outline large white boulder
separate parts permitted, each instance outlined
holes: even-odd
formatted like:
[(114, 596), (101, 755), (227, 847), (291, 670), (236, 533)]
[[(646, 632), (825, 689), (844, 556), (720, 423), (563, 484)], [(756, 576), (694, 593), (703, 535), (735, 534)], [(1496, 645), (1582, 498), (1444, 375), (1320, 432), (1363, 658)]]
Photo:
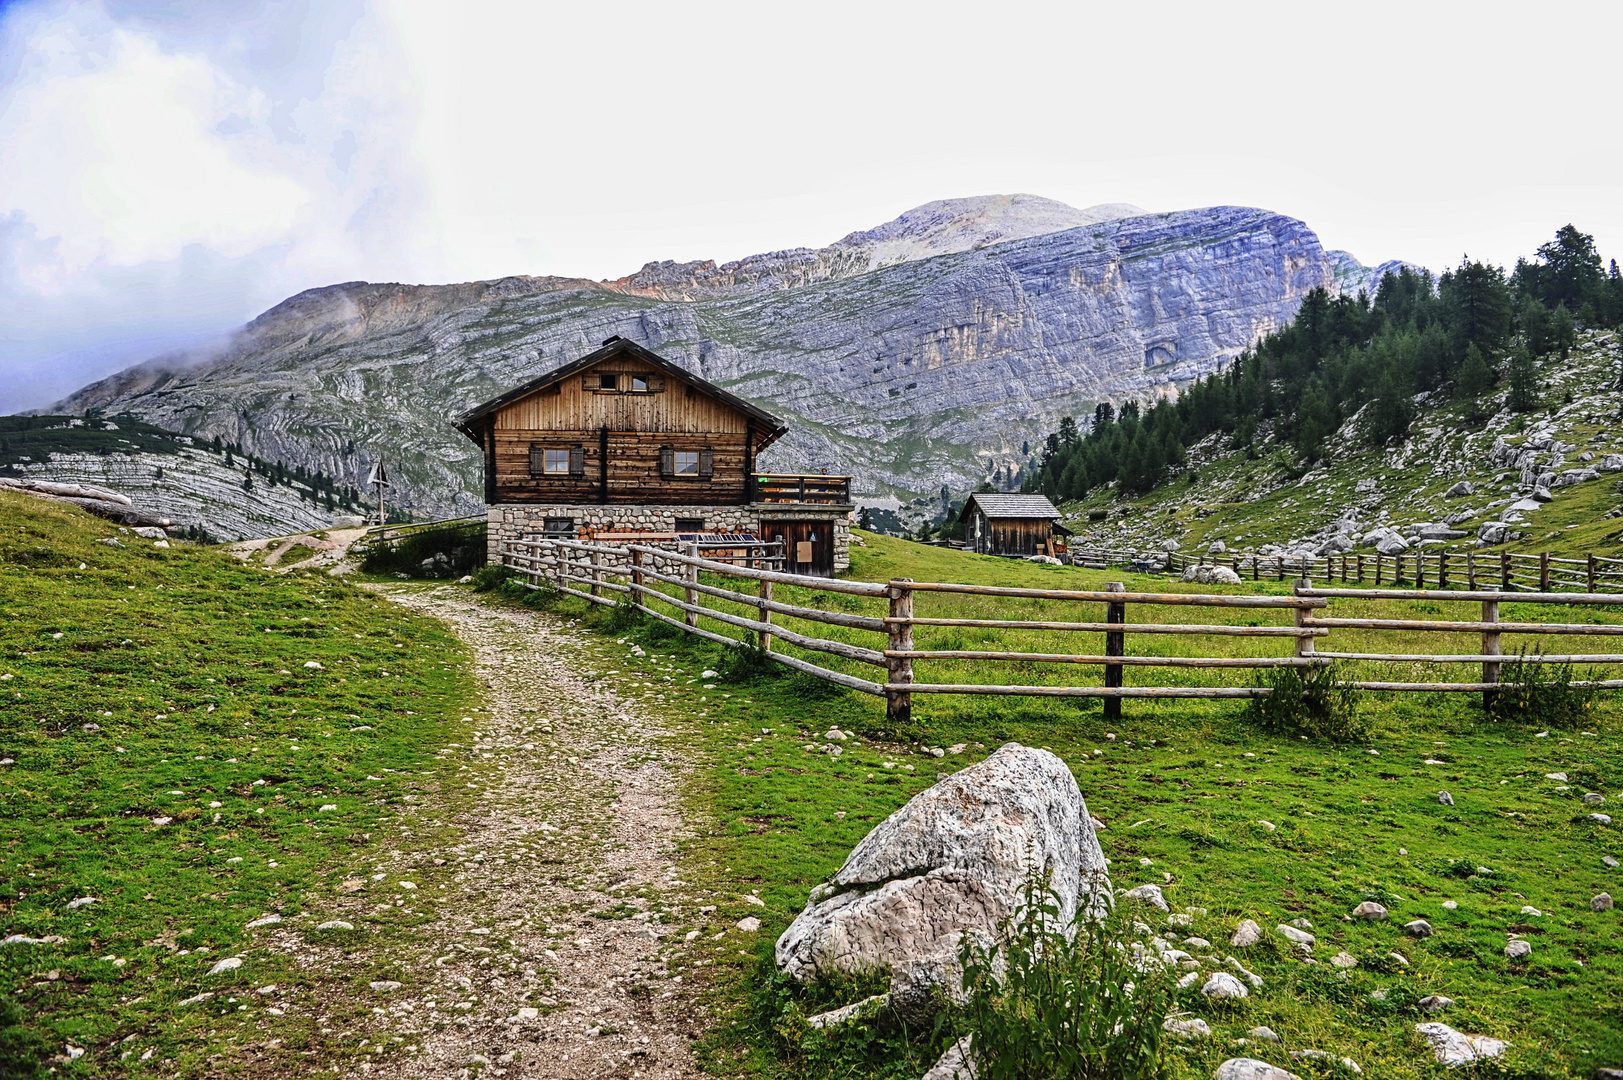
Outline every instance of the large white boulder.
[(1186, 568), (1181, 576), (1180, 581), (1204, 584), (1241, 584), (1241, 578), (1233, 569), (1221, 566), (1193, 565)]
[(1479, 1060), (1500, 1056), (1511, 1044), (1505, 1041), (1478, 1035), (1468, 1035), (1440, 1022), (1428, 1022), (1415, 1024), (1415, 1031), (1423, 1037), (1429, 1045), (1437, 1061), (1444, 1066), (1453, 1067)]
[(936, 982), (956, 989), (957, 951), (966, 933), (989, 942), (1003, 922), (1018, 913), (1028, 879), (1041, 878), (1057, 894), (1062, 922), (1105, 914), (1113, 902), (1106, 864), (1078, 784), (1067, 765), (1051, 753), (1009, 742), (983, 761), (950, 776), (918, 795), (867, 834), (828, 882), (813, 889), (808, 904), (776, 942), (775, 959), (778, 967), (801, 982), (830, 974), (890, 969), (897, 1003), (925, 995)]

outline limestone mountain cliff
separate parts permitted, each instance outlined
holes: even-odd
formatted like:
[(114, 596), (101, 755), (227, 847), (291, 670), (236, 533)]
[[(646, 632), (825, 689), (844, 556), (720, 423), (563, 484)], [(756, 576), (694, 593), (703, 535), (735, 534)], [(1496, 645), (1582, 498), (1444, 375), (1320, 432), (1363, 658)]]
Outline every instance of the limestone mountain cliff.
[(161, 357), (80, 390), (55, 411), (127, 412), (178, 432), (236, 443), (265, 459), (300, 464), (358, 486), (374, 459), (385, 458), (400, 484), (395, 495), (421, 515), (478, 512), (481, 456), (447, 421), (468, 407), (589, 351), (617, 333), (789, 418), (792, 430), (762, 467), (852, 472), (864, 502), (893, 506), (949, 488), (964, 491), (999, 469), (1012, 470), (1063, 415), (1090, 413), (1094, 401), (1175, 393), (1177, 385), (1218, 368), (1263, 334), (1290, 319), (1309, 289), (1367, 290), (1371, 273), (1344, 253), (1327, 253), (1304, 222), (1258, 209), (1229, 206), (1152, 215), (1121, 205), (1078, 210), (1030, 195), (934, 202), (822, 249), (779, 252), (728, 263), (656, 263), (617, 281), (525, 276), (445, 286), (349, 283), (306, 291), (270, 309), (208, 355)]

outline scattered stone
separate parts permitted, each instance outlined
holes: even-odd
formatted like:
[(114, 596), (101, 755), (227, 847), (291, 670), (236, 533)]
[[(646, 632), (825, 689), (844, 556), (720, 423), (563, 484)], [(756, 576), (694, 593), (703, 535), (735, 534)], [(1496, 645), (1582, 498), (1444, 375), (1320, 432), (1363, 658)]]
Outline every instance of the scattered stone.
[(1513, 960), (1523, 959), (1530, 955), (1533, 950), (1531, 944), (1527, 941), (1518, 939), (1509, 942), (1503, 951), (1506, 957)]
[(1178, 928), (1186, 929), (1192, 926), (1193, 922), (1193, 917), (1187, 914), (1180, 913), (1168, 915), (1166, 921), (1168, 925)]
[[(1186, 989), (1193, 985), (1201, 979), (1201, 972), (1197, 970), (1191, 970), (1177, 981), (1176, 986), (1180, 989)], [(1193, 962), (1195, 963), (1198, 968), (1198, 962)]]
[(317, 925), (317, 929), (321, 931), (352, 931), (356, 928), (350, 923), (342, 920), (330, 920)]
[(1444, 498), (1454, 498), (1475, 495), (1475, 490), (1474, 486), (1471, 482), (1462, 480), (1450, 487), (1445, 494)]
[(1610, 868), (1619, 868), (1621, 864), (1616, 858), (1609, 856), (1602, 856), (1602, 860), (1603, 864)]
[(1437, 1061), (1444, 1066), (1452, 1067), (1483, 1059), (1497, 1057), (1510, 1047), (1510, 1043), (1489, 1037), (1464, 1034), (1441, 1022), (1426, 1022), (1415, 1025), (1415, 1029), (1429, 1044)]
[(1130, 889), (1123, 895), (1127, 898), (1145, 902), (1167, 913), (1170, 909), (1159, 886), (1152, 884), (1145, 884)]
[(1457, 901), (1451, 900), (1447, 900), (1442, 902), (1441, 906), (1445, 909), (1450, 910), (1455, 910), (1459, 907)]
[(1599, 793), (1595, 793), (1591, 792), (1584, 795), (1583, 800), (1585, 804), (1594, 805), (1602, 804), (1605, 800), (1605, 796)]
[(1553, 772), (1545, 774), (1546, 779), (1554, 780), (1560, 782), (1567, 782), (1569, 778), (1565, 772)]
[(824, 1029), (837, 1026), (855, 1018), (858, 1014), (871, 1005), (883, 1006), (889, 1003), (890, 995), (886, 993), (871, 996), (852, 1004), (808, 1017), (806, 1022), (813, 1028)]
[(1245, 998), (1249, 996), (1249, 990), (1239, 979), (1225, 972), (1216, 972), (1209, 977), (1201, 989), (1201, 994), (1210, 998)]
[(12, 934), (0, 940), (0, 946), (22, 944), (36, 945), (51, 944), (66, 944), (66, 938), (56, 935), (49, 935), (39, 938), (30, 937), (20, 934)]
[(1410, 966), (1409, 961), (1402, 955), (1394, 951), (1388, 953), (1388, 958), (1392, 960), (1402, 967), (1407, 968)]
[(97, 898), (87, 896), (75, 899), (69, 902), (66, 906), (66, 910), (76, 910), (98, 902)]
[(1261, 939), (1262, 933), (1260, 926), (1253, 920), (1245, 919), (1240, 922), (1230, 941), (1231, 947), (1244, 948), (1254, 945)]
[(1417, 1004), (1421, 1011), (1429, 1015), (1435, 1015), (1453, 1004), (1453, 999), (1439, 995), (1431, 995), (1421, 999)]
[(283, 920), (279, 914), (266, 914), (245, 924), (245, 928), (250, 930), (270, 926), (279, 925)]
[(1541, 910), (1530, 905), (1524, 905), (1520, 910), (1520, 914), (1529, 916), (1538, 917), (1544, 914)]
[(1300, 917), (1290, 920), (1290, 925), (1298, 929), (1311, 931), (1313, 927), (1312, 923), (1305, 918)]
[(1291, 942), (1301, 945), (1312, 946), (1316, 941), (1315, 935), (1286, 924), (1279, 924), (1276, 928), (1277, 932)]
[(847, 737), (846, 733), (834, 727), (825, 733), (825, 739), (837, 741), (846, 741)]
[(386, 993), (401, 989), (403, 983), (392, 980), (377, 980), (369, 983), (369, 988), (375, 992)]
[(1264, 820), (1258, 820), (1257, 824), (1265, 829), (1267, 832), (1271, 833), (1276, 830), (1276, 825), (1270, 821)]
[(1601, 813), (1591, 813), (1587, 815), (1588, 820), (1604, 825), (1612, 824), (1612, 818), (1608, 815)]
[(1450, 793), (1446, 791), (1439, 791), (1438, 798), (1439, 805), (1451, 806), (1455, 805), (1454, 800)]
[(1314, 1049), (1305, 1049), (1290, 1052), (1290, 1056), (1295, 1059), (1328, 1062), (1332, 1063), (1339, 1060), (1343, 1067), (1357, 1075), (1362, 1075), (1362, 1068), (1350, 1058), (1337, 1056), (1325, 1051)]
[(1433, 927), (1426, 919), (1416, 919), (1404, 925), (1405, 932), (1415, 937), (1428, 937), (1434, 934)]
[(745, 932), (755, 932), (759, 930), (761, 924), (758, 918), (751, 916), (740, 920), (735, 924), (738, 929)]
[(1248, 980), (1254, 989), (1261, 989), (1263, 985), (1263, 978), (1248, 970), (1233, 956), (1227, 956), (1224, 961)]
[(1206, 1022), (1200, 1018), (1188, 1019), (1167, 1018), (1163, 1023), (1163, 1030), (1175, 1037), (1181, 1039), (1190, 1040), (1210, 1038), (1212, 1033)]
[(1280, 1041), (1279, 1036), (1270, 1028), (1264, 1025), (1260, 1025), (1250, 1029), (1247, 1033), (1247, 1038), (1257, 1039), (1276, 1043)]
[(1208, 584), (1241, 584), (1242, 580), (1234, 570), (1228, 567), (1220, 566), (1194, 565), (1186, 568), (1181, 576), (1180, 581), (1189, 583)]
[(1260, 1060), (1248, 1058), (1225, 1059), (1213, 1075), (1213, 1080), (1301, 1080), (1297, 1075)]
[(969, 1056), (970, 1036), (965, 1036), (951, 1046), (920, 1080), (974, 1080), (976, 1071), (973, 1060)]
[(219, 961), (206, 973), (211, 976), (218, 975), (240, 968), (244, 961), (239, 957), (229, 957)]
[(180, 1007), (186, 1007), (204, 1002), (211, 999), (215, 996), (212, 992), (204, 992), (182, 1000), (176, 1004)]
[(1207, 949), (1211, 947), (1211, 941), (1200, 937), (1190, 937), (1184, 940), (1184, 944), (1194, 948)]
[(1596, 912), (1608, 910), (1612, 910), (1614, 906), (1613, 898), (1607, 893), (1603, 892), (1593, 897), (1590, 902), (1591, 908)]
[(1355, 957), (1345, 951), (1341, 951), (1330, 959), (1330, 963), (1338, 968), (1349, 969), (1357, 967), (1359, 962)]

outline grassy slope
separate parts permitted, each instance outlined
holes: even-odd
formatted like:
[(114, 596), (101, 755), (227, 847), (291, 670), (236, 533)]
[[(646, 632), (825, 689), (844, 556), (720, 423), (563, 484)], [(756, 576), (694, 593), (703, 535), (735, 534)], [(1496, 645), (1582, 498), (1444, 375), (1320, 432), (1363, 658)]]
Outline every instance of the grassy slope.
[[(1234, 1051), (1229, 1041), (1256, 1023), (1270, 1024), (1286, 1041), (1258, 1055), (1283, 1061), (1283, 1050), (1315, 1046), (1355, 1058), (1369, 1074), (1396, 1077), (1440, 1075), (1412, 1032), (1420, 996), (1441, 992), (1458, 1003), (1441, 1018), (1464, 1030), (1507, 1037), (1517, 1044), (1509, 1063), (1525, 1075), (1576, 1076), (1623, 1060), (1623, 923), (1616, 912), (1592, 913), (1588, 898), (1621, 883), (1599, 858), (1623, 853), (1611, 829), (1588, 822), (1582, 792), (1599, 789), (1615, 806), (1623, 780), (1615, 703), (1605, 702), (1584, 728), (1537, 738), (1532, 729), (1486, 722), (1476, 704), (1459, 696), (1366, 697), (1361, 708), (1372, 729), (1367, 741), (1344, 747), (1260, 734), (1241, 719), (1238, 705), (1131, 702), (1109, 739), (1099, 705), (1006, 699), (918, 698), (912, 729), (888, 731), (880, 702), (857, 694), (820, 700), (795, 678), (700, 687), (672, 707), (689, 714), (715, 767), (705, 772), (698, 805), (719, 817), (721, 831), (696, 844), (692, 856), (723, 884), (740, 876), (767, 901), (762, 950), (865, 833), (913, 794), (1010, 739), (1053, 749), (1073, 767), (1092, 811), (1110, 824), (1101, 837), (1119, 886), (1165, 881), (1174, 906), (1207, 908), (1191, 930), (1223, 947), (1239, 918), (1255, 917), (1271, 934), (1244, 957), (1268, 985), (1240, 1007), (1220, 1008), (1187, 991), (1181, 1005), (1210, 1020), (1218, 1040), (1171, 1053), (1176, 1076), (1204, 1076)], [(807, 1032), (795, 1017), (835, 998), (827, 994), (764, 1019), (745, 1020), (711, 1040), (709, 1063), (719, 1072), (774, 1076), (919, 1075), (929, 1040), (902, 1047), (865, 1032), (838, 1044)], [(1082, 585), (1122, 574), (1044, 568), (872, 538), (854, 554), (854, 576)], [(713, 650), (658, 628), (634, 634), (653, 654), (637, 668), (719, 663)], [(1317, 965), (1302, 964), (1271, 931), (1277, 921), (1308, 917), (1321, 938)], [(769, 989), (762, 973), (734, 956), (738, 980), (713, 983), (723, 1004)], [(833, 724), (862, 734), (838, 759), (803, 747)], [(1393, 910), (1388, 924), (1342, 923), (1340, 917), (1365, 897), (1381, 900)], [(1512, 926), (1535, 942), (1531, 961), (1514, 965), (1501, 954)], [(1367, 960), (1344, 980), (1325, 961), (1341, 948)], [(1407, 938), (1400, 925), (1421, 916), (1439, 929), (1426, 941)], [(1378, 972), (1393, 949), (1412, 961), (1411, 970)], [(960, 744), (966, 749), (938, 760), (917, 748)], [(1129, 588), (1165, 588), (1164, 579), (1128, 580)], [(1558, 770), (1571, 775), (1569, 791), (1543, 775)], [(1446, 787), (1457, 805), (1440, 806), (1435, 795)], [(1366, 996), (1376, 988), (1390, 991), (1384, 1005)], [(1542, 917), (1519, 915), (1524, 904), (1541, 908)], [(1311, 1062), (1291, 1068), (1315, 1076)]]
[[(242, 566), (220, 552), (184, 546), (163, 550), (127, 534), (118, 549), (94, 542), (119, 530), (75, 511), (0, 493), (0, 759), (0, 817), (11, 824), (0, 850), (0, 906), (5, 934), (60, 935), (66, 944), (0, 947), (0, 993), (15, 996), (60, 1052), (65, 1042), (92, 1050), (62, 1073), (194, 1074), (213, 1056), (237, 1057), (255, 1030), (228, 995), (266, 982), (302, 982), (289, 960), (256, 949), (244, 923), (270, 911), (292, 920), (338, 887), (343, 874), (374, 855), (373, 835), (422, 781), (407, 771), (431, 768), (433, 750), (454, 732), (474, 693), (460, 645), (445, 629), (325, 576), (278, 576)], [(119, 1060), (118, 1040), (138, 1033), (148, 1063)], [(217, 959), (244, 955), (242, 970), (212, 979), (205, 974)], [(207, 989), (222, 995), (201, 1008), (178, 1009), (176, 1003)], [(85, 895), (99, 902), (70, 913), (64, 905)], [(283, 1053), (294, 1054), (305, 1044), (291, 1029)]]
[[(1481, 426), (1469, 423), (1466, 404), (1445, 400), (1421, 407), (1408, 442), (1389, 448), (1370, 447), (1362, 436), (1362, 419), (1353, 418), (1328, 442), (1324, 461), (1298, 476), (1292, 451), (1269, 442), (1248, 450), (1210, 439), (1192, 452), (1190, 469), (1152, 492), (1130, 501), (1114, 498), (1114, 489), (1100, 489), (1066, 508), (1080, 541), (1149, 550), (1165, 538), (1178, 537), (1187, 553), (1204, 552), (1212, 540), (1223, 539), (1231, 553), (1306, 538), (1334, 521), (1343, 508), (1354, 508), (1368, 528), (1384, 510), (1395, 527), (1469, 512), (1456, 527), (1472, 532), (1502, 511), (1487, 504), (1519, 497), (1514, 484), (1496, 488), (1490, 481), (1506, 469), (1486, 464), (1496, 434), (1519, 446), (1536, 420), (1548, 420), (1552, 435), (1575, 447), (1562, 469), (1584, 467), (1577, 454), (1623, 452), (1616, 425), (1623, 394), (1618, 382), (1623, 346), (1616, 333), (1588, 334), (1569, 361), (1545, 360), (1540, 369), (1548, 412), (1522, 416), (1501, 410)], [(1620, 504), (1615, 473), (1594, 481), (1557, 490), (1557, 499), (1527, 516), (1522, 539), (1487, 550), (1617, 555), (1623, 521), (1601, 517)], [(1462, 478), (1476, 483), (1477, 495), (1447, 499), (1444, 493)], [(1359, 495), (1357, 481), (1377, 478), (1378, 491)], [(1504, 388), (1489, 398), (1489, 407), (1503, 409)], [(1451, 542), (1453, 551), (1472, 547), (1475, 537)], [(1088, 511), (1109, 513), (1108, 524), (1089, 520)]]

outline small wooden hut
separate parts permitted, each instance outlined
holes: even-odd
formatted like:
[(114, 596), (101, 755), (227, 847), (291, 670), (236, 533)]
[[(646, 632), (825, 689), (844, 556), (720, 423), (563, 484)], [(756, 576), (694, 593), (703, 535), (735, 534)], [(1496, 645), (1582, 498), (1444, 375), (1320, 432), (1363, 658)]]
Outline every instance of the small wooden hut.
[(1070, 535), (1070, 531), (1060, 524), (1061, 514), (1046, 497), (1038, 494), (1010, 493), (974, 493), (967, 501), (959, 518), (965, 525), (966, 542), (971, 551), (983, 554), (1023, 557), (1038, 554), (1053, 554), (1056, 538)]

